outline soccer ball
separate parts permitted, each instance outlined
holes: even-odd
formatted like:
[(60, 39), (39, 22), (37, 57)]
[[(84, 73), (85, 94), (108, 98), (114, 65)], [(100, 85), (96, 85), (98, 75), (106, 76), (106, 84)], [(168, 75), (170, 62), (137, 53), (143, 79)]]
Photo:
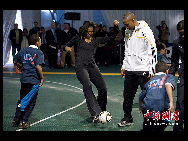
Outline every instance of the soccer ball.
[(104, 123), (102, 124), (110, 122), (112, 118), (111, 114), (109, 112), (105, 111), (104, 111), (100, 113), (99, 116), (99, 122)]

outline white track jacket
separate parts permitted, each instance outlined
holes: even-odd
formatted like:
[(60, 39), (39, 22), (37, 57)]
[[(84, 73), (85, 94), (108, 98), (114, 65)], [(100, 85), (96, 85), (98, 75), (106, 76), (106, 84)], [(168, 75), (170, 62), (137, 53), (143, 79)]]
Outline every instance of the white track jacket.
[(126, 29), (125, 32), (125, 56), (123, 62), (122, 69), (124, 68), (125, 70), (130, 71), (149, 71), (149, 73), (154, 74), (155, 67), (157, 60), (157, 51), (154, 36), (152, 31), (148, 25), (145, 21), (138, 21), (139, 25), (140, 26), (135, 26), (135, 29), (133, 30)]

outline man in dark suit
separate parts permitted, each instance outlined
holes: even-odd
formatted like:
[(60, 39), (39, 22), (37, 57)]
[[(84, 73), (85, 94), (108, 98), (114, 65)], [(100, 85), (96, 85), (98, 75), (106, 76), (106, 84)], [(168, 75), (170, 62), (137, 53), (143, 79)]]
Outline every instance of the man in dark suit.
[(51, 29), (46, 32), (46, 40), (48, 48), (48, 56), (49, 68), (51, 69), (52, 67), (57, 68), (57, 50), (59, 47), (59, 45), (57, 45), (57, 38), (55, 30), (55, 23), (51, 23)]
[(39, 35), (37, 34), (40, 32), (40, 28), (38, 26), (38, 22), (34, 22), (34, 26), (31, 30), (30, 28), (29, 35), (30, 36), (33, 34)]
[(56, 32), (57, 40), (57, 44), (59, 45), (59, 49), (61, 49), (61, 45), (64, 45), (62, 43), (63, 39), (63, 35), (62, 37), (63, 31), (61, 29), (61, 25), (62, 24), (58, 23), (57, 28), (55, 31)]
[(179, 78), (178, 76), (177, 89), (177, 96), (176, 107), (175, 111), (178, 111), (179, 115), (178, 116), (178, 121), (175, 121), (174, 128), (173, 126), (173, 131), (184, 131), (184, 47), (185, 49), (184, 42), (184, 20), (181, 20), (177, 25), (177, 29), (179, 33), (179, 37), (178, 38), (174, 40), (172, 50), (171, 62), (171, 66), (169, 70), (169, 74), (171, 74), (175, 76), (175, 74), (177, 71), (178, 69)]
[(16, 47), (18, 52), (19, 50), (20, 52), (21, 47), (22, 37), (22, 30), (20, 29), (18, 29), (18, 25), (16, 22), (14, 25), (14, 29), (10, 31), (10, 33), (9, 37), (12, 42), (12, 56), (14, 56), (16, 52)]
[(40, 49), (44, 54), (44, 62), (47, 57), (48, 49), (49, 48), (47, 44), (46, 43), (46, 32), (44, 27), (41, 27), (41, 32), (40, 30), (39, 36), (41, 39), (41, 45)]

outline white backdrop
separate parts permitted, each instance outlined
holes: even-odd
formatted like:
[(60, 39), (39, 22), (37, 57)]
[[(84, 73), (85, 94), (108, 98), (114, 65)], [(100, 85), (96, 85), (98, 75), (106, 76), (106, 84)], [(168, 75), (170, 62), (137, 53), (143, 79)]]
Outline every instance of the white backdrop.
[[(83, 26), (83, 22), (86, 21), (93, 21), (93, 10), (64, 10), (64, 13), (71, 12), (81, 13), (80, 14), (80, 20), (74, 20), (73, 23), (73, 27), (77, 29), (79, 32), (78, 28), (79, 30), (79, 27)], [(72, 25), (72, 21), (68, 20), (64, 20), (65, 24), (67, 22), (71, 23), (69, 24)]]
[(9, 34), (11, 29), (13, 29), (16, 16), (16, 14), (17, 10), (3, 10), (3, 66), (8, 62), (9, 58), (10, 51), (11, 45), (11, 41), (9, 39)]

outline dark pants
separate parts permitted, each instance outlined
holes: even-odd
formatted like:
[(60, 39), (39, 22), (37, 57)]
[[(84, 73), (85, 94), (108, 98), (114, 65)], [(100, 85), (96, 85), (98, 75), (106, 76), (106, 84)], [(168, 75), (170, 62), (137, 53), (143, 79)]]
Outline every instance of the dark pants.
[(19, 104), (21, 104), (21, 100), (32, 90), (34, 84), (26, 83), (21, 83), (20, 98), (20, 100), (18, 100), (16, 110), (14, 119), (17, 121), (18, 121), (28, 122), (29, 117), (33, 110), (35, 106), (38, 93), (38, 92), (36, 93), (29, 103), (24, 110), (25, 111), (21, 111), (20, 108)]
[(21, 44), (17, 44), (14, 46), (12, 46), (12, 55), (13, 57), (16, 53), (16, 48), (18, 52), (21, 50)]
[(95, 58), (97, 59), (95, 59), (97, 63), (98, 61), (99, 63), (100, 64), (104, 64), (105, 59), (104, 61), (105, 55), (105, 47), (98, 47), (96, 50)]
[(178, 111), (179, 113), (179, 120), (174, 122), (177, 124), (174, 125), (173, 130), (174, 131), (183, 131), (183, 127), (184, 113), (184, 77), (180, 76), (179, 76), (177, 84), (177, 96), (176, 107), (175, 111)]
[(48, 55), (47, 53), (48, 58), (49, 68), (53, 68), (51, 67), (57, 68), (57, 49), (49, 48), (48, 46)]
[[(83, 86), (83, 88), (84, 96), (85, 96), (88, 109), (91, 115), (99, 115), (100, 113), (101, 112), (106, 110), (107, 98), (107, 90), (105, 82), (100, 71), (96, 65), (97, 64), (89, 64), (91, 65), (83, 66), (76, 67), (76, 71), (77, 77), (80, 82)], [(98, 91), (98, 95), (97, 100), (92, 90), (92, 87), (91, 82), (95, 85)]]
[(131, 113), (132, 110), (133, 100), (137, 91), (138, 86), (140, 85), (141, 89), (142, 90), (143, 90), (145, 83), (148, 82), (149, 79), (147, 78), (149, 74), (149, 72), (144, 72), (146, 73), (139, 71), (140, 72), (133, 71), (135, 72), (126, 71), (125, 73), (124, 90), (123, 94), (124, 98), (123, 106), (124, 114), (124, 119), (129, 122), (132, 122), (133, 120)]

